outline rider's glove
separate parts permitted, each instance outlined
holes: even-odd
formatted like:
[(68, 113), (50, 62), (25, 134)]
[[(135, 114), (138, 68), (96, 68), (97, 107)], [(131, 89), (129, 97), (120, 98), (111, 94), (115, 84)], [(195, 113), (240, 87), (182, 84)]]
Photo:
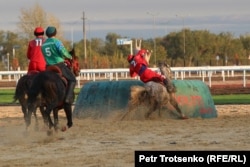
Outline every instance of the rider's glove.
[(167, 78), (163, 75), (160, 76), (164, 79), (165, 79)]

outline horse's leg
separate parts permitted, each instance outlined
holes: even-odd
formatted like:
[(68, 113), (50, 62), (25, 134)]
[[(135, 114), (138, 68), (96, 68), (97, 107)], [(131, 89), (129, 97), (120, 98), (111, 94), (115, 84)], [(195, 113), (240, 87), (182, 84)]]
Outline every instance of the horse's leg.
[(54, 128), (56, 132), (59, 128), (58, 125), (59, 121), (58, 116), (58, 108), (54, 108), (53, 110), (54, 124)]
[(26, 126), (26, 131), (28, 131), (28, 127), (30, 126), (31, 122), (31, 114), (29, 117), (27, 106), (26, 104), (22, 104), (21, 107), (24, 117), (24, 119)]
[(161, 113), (162, 105), (159, 105), (161, 106), (157, 106), (159, 107), (158, 110), (158, 116), (161, 117)]
[(39, 109), (43, 119), (43, 122), (44, 124), (42, 129), (44, 130), (46, 126), (50, 125), (49, 124), (46, 113), (45, 112), (45, 106), (39, 106)]
[(29, 105), (28, 107), (28, 111), (24, 113), (26, 113), (25, 116), (26, 128), (28, 131), (28, 127), (29, 127), (31, 123), (31, 120), (32, 112), (33, 114), (36, 109), (37, 108), (33, 105)]
[(64, 109), (67, 119), (67, 124), (68, 128), (72, 127), (73, 123), (72, 118), (72, 104), (65, 103), (64, 105)]
[(51, 130), (51, 129), (54, 125), (50, 116), (51, 110), (52, 112), (53, 107), (49, 106), (47, 106), (45, 112), (46, 121), (48, 124), (47, 125), (49, 129), (48, 128), (47, 135), (49, 136), (54, 132), (52, 131)]
[(46, 120), (48, 124), (47, 124), (50, 130), (54, 125), (50, 116), (51, 110), (52, 112), (52, 107), (48, 107), (47, 105), (45, 112), (46, 116)]
[(150, 101), (149, 105), (150, 105), (148, 112), (145, 114), (145, 118), (149, 118), (150, 115), (156, 110), (158, 105), (158, 101), (153, 97), (150, 97)]
[(33, 113), (33, 114), (35, 118), (36, 123), (35, 126), (35, 131), (38, 131), (39, 129), (39, 125), (37, 116), (36, 111), (36, 109)]
[(176, 110), (180, 115), (181, 118), (183, 119), (188, 118), (182, 113), (181, 109), (180, 109), (178, 104), (172, 93), (170, 95), (170, 102), (171, 104)]
[(25, 122), (26, 121), (27, 113), (27, 109), (26, 105), (23, 105), (22, 103), (21, 107), (24, 117)]
[(45, 106), (40, 106), (39, 109), (43, 119), (44, 124), (47, 125), (48, 125), (48, 122), (45, 111)]

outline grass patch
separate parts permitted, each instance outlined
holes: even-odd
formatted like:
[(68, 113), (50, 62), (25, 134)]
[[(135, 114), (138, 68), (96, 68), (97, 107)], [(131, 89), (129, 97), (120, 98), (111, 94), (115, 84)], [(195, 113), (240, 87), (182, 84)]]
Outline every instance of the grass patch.
[(233, 94), (229, 95), (213, 95), (212, 97), (214, 101), (214, 102), (216, 105), (225, 104), (250, 104), (250, 95), (248, 94)]
[(13, 103), (13, 100), (15, 99), (13, 99), (15, 91), (14, 89), (1, 89), (0, 92), (0, 104), (6, 104)]
[[(13, 98), (15, 93), (15, 89), (0, 89), (0, 105), (11, 104), (12, 104), (14, 100)], [(74, 99), (77, 99), (77, 95), (79, 94), (80, 90), (80, 88), (75, 88), (74, 92), (76, 93), (76, 98)], [(19, 101), (15, 102), (18, 103), (18, 102)]]
[[(230, 95), (214, 95), (212, 96), (215, 105), (228, 104), (250, 104), (250, 95), (248, 94), (234, 94)], [(14, 98), (15, 89), (1, 89), (0, 92), (0, 105), (9, 104), (13, 103), (13, 96)], [(75, 100), (77, 99), (77, 95), (78, 95), (81, 89), (79, 88), (75, 88), (76, 97)]]

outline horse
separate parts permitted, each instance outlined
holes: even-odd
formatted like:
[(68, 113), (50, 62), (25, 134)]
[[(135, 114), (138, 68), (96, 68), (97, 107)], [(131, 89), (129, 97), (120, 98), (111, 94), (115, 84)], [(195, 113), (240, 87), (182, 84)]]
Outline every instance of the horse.
[[(58, 124), (58, 112), (60, 109), (64, 109), (68, 121), (67, 125), (69, 129), (73, 124), (72, 119), (72, 104), (64, 103), (64, 100), (67, 88), (67, 80), (63, 77), (60, 69), (56, 66), (49, 66), (51, 67), (46, 69), (46, 70), (35, 75), (28, 91), (28, 98), (27, 100), (28, 112), (25, 118), (26, 128), (28, 128), (31, 123), (31, 115), (35, 112), (37, 107), (42, 106), (46, 109), (41, 111), (44, 119), (45, 124), (48, 126), (50, 130), (53, 126), (56, 131), (59, 129)], [(72, 56), (72, 60), (65, 59), (64, 63), (71, 69), (75, 76), (79, 75), (80, 70), (77, 56), (75, 56), (75, 52), (73, 48), (70, 52)], [(51, 119), (50, 114), (53, 109), (54, 124)], [(62, 130), (66, 130), (66, 127), (63, 127)]]
[[(22, 111), (24, 116), (24, 120), (27, 116), (28, 112), (27, 100), (28, 96), (27, 97), (28, 89), (29, 91), (33, 79), (38, 72), (33, 72), (28, 74), (27, 74), (23, 76), (18, 80), (13, 99), (14, 99), (14, 102), (18, 100), (21, 106)], [(38, 120), (36, 112), (36, 109), (33, 113), (35, 118), (36, 124), (35, 129), (38, 130)], [(39, 106), (42, 116), (44, 112), (43, 113), (44, 108), (43, 106)]]
[[(156, 111), (158, 108), (158, 114), (159, 118), (161, 115), (161, 111), (162, 107), (168, 104), (172, 105), (182, 119), (187, 118), (182, 112), (174, 96), (174, 93), (169, 93), (163, 83), (158, 83), (151, 81), (146, 83), (145, 82), (145, 86), (131, 86), (131, 95), (130, 99), (128, 103), (128, 111), (123, 115), (122, 119), (123, 119), (137, 106), (144, 104), (148, 109), (145, 114), (145, 118), (148, 119), (152, 113)], [(159, 63), (159, 68), (162, 75), (171, 77), (172, 72), (169, 65), (164, 62), (165, 63), (160, 62), (162, 63)]]

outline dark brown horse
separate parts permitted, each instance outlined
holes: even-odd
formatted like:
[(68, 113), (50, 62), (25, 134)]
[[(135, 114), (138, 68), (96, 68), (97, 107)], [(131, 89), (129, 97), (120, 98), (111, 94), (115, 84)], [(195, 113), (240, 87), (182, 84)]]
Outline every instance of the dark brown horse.
[[(24, 115), (24, 120), (27, 117), (28, 111), (27, 101), (28, 97), (28, 90), (29, 90), (33, 79), (37, 73), (36, 71), (35, 73), (27, 74), (23, 76), (18, 80), (17, 85), (15, 91), (14, 97), (14, 101), (16, 101), (18, 100), (21, 106), (22, 111)], [(38, 120), (37, 115), (35, 110), (33, 113), (35, 117), (36, 123), (36, 127), (35, 125), (36, 131), (38, 128)], [(43, 106), (39, 106), (41, 113), (42, 115), (43, 113), (44, 108)]]
[[(45, 123), (51, 127), (53, 126), (49, 113), (53, 110), (55, 128), (57, 128), (58, 120), (58, 110), (64, 109), (69, 121), (71, 118), (71, 105), (64, 105), (62, 97), (64, 97), (67, 86), (67, 81), (62, 77), (60, 69), (55, 67), (56, 68), (50, 68), (50, 71), (41, 72), (35, 75), (32, 79), (32, 81), (28, 88), (28, 92), (24, 95), (29, 97), (25, 99), (27, 101), (22, 101), (21, 105), (24, 106), (26, 112), (24, 115), (27, 129), (31, 122), (31, 117), (32, 113), (36, 114), (36, 108), (39, 106)], [(65, 63), (72, 71), (77, 77), (80, 71), (79, 69), (78, 58), (75, 54), (74, 48), (70, 53), (72, 56), (72, 60), (65, 59)], [(68, 122), (68, 127), (72, 127), (72, 120)]]

